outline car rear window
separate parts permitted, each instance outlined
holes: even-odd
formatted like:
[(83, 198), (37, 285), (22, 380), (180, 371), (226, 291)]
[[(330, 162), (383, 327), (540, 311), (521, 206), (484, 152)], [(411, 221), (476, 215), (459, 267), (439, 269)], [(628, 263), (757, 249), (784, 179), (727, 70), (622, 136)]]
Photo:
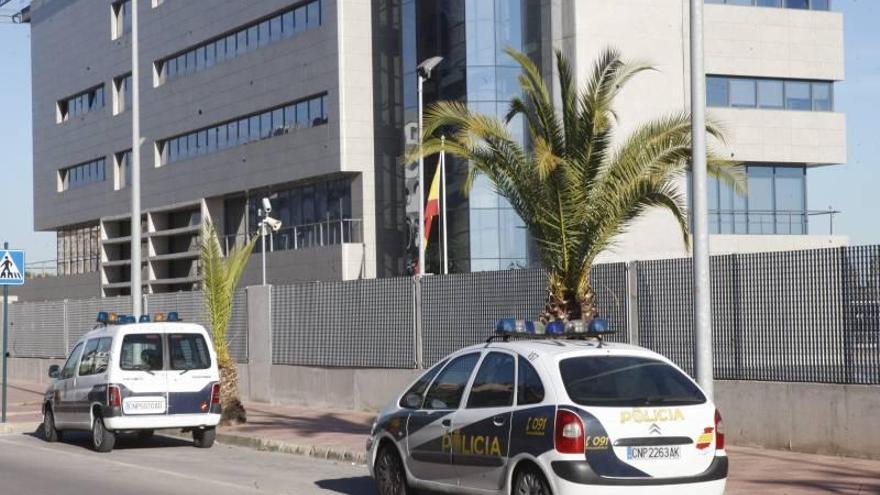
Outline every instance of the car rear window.
[(204, 338), (201, 334), (168, 334), (170, 361), (170, 369), (175, 370), (194, 370), (211, 368), (211, 360), (207, 344)]
[(132, 371), (157, 371), (163, 369), (163, 348), (162, 339), (160, 334), (129, 334), (124, 337), (122, 345), (120, 363), (121, 369)]
[(591, 406), (630, 407), (657, 405), (689, 405), (706, 403), (706, 398), (696, 385), (681, 372), (664, 362), (648, 358), (632, 356), (584, 356), (562, 360), (559, 366), (563, 382), (570, 399), (578, 404)]

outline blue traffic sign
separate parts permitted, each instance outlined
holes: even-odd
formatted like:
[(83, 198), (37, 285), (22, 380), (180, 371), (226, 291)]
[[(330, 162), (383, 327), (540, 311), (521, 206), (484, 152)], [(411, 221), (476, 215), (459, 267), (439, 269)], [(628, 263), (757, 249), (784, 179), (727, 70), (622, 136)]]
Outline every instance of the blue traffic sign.
[(23, 250), (0, 250), (0, 286), (9, 285), (23, 285), (25, 278), (25, 255)]

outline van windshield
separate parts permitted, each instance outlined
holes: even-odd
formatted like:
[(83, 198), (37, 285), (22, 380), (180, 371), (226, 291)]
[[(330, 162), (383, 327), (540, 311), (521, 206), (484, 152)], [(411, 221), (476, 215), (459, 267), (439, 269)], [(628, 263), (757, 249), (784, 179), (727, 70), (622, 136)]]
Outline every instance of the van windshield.
[(162, 339), (160, 334), (129, 334), (124, 337), (122, 345), (120, 363), (121, 369), (131, 371), (158, 371), (163, 369), (163, 348)]
[(211, 368), (211, 360), (207, 344), (203, 336), (199, 334), (168, 334), (170, 361), (172, 370), (194, 370)]
[(561, 360), (559, 367), (565, 387), (570, 399), (578, 404), (594, 406), (623, 407), (688, 405), (703, 404), (707, 399), (697, 386), (682, 373), (668, 364), (658, 360), (634, 356), (585, 356)]

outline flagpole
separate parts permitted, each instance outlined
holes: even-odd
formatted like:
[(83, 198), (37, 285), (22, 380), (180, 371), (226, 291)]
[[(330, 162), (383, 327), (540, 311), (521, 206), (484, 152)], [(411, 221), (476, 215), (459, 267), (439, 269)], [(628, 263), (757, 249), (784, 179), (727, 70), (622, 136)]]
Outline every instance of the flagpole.
[(446, 173), (445, 136), (441, 136), (441, 155), (440, 159), (441, 175), (441, 198), (442, 230), (442, 257), (443, 275), (448, 274), (448, 251), (447, 222)]

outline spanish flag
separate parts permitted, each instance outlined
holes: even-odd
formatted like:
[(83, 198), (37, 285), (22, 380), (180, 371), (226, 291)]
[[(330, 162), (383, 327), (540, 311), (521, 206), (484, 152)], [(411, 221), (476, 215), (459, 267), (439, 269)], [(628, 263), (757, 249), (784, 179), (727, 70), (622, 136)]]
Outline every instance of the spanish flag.
[(429, 192), (425, 209), (424, 241), (424, 246), (427, 250), (427, 247), (434, 218), (439, 215), (440, 205), (440, 185), (441, 165), (438, 163), (431, 185)]

